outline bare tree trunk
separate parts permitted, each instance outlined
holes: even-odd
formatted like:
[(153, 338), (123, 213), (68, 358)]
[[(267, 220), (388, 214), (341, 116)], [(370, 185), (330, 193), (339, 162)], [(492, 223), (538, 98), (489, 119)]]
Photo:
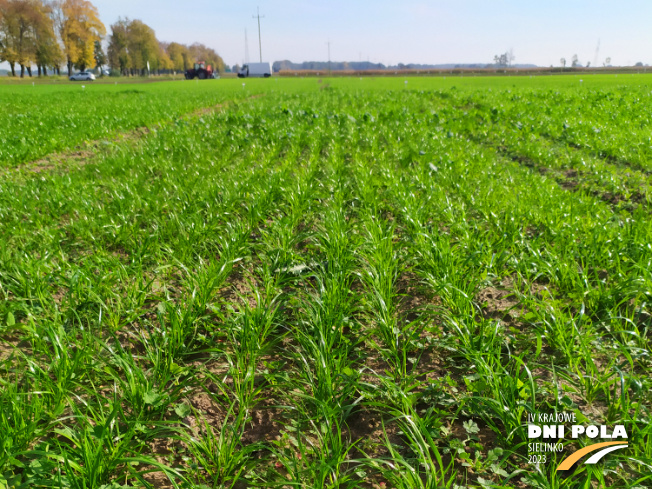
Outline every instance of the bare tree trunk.
[(20, 74), (20, 78), (24, 78), (25, 66), (22, 64), (20, 64), (21, 71)]
[(39, 79), (42, 75), (42, 72), (41, 65), (39, 64), (37, 64), (38, 75)]
[(13, 77), (15, 77), (16, 76), (14, 62), (10, 62), (11, 72)]
[(72, 75), (72, 70), (73, 64), (71, 60), (68, 60), (67, 64), (68, 68), (68, 76)]
[(32, 77), (32, 71), (31, 66), (27, 65), (29, 66), (26, 66), (26, 67), (29, 77)]

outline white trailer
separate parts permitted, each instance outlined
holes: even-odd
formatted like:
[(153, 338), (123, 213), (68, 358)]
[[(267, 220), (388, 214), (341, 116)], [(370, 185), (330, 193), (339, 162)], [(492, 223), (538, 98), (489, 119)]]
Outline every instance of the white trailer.
[(246, 64), (242, 67), (238, 73), (238, 78), (253, 77), (272, 77), (272, 68), (270, 62), (265, 63), (252, 63)]

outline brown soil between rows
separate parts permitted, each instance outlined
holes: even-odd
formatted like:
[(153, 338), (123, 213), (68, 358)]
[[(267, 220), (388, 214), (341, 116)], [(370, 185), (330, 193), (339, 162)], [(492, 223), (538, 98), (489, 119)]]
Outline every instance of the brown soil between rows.
[[(534, 169), (542, 175), (550, 174), (559, 187), (567, 191), (576, 192), (585, 188), (579, 179), (581, 175), (576, 169), (572, 169), (558, 170), (546, 167), (541, 165), (526, 155), (517, 154), (505, 147), (496, 147), (495, 149), (498, 154), (528, 168)], [(619, 193), (593, 189), (588, 192), (593, 196), (610, 205), (620, 205), (625, 204), (625, 208), (629, 208), (634, 204), (643, 204), (647, 203), (647, 198), (646, 194), (635, 188), (629, 197)], [(475, 141), (487, 147), (487, 143), (476, 138)]]

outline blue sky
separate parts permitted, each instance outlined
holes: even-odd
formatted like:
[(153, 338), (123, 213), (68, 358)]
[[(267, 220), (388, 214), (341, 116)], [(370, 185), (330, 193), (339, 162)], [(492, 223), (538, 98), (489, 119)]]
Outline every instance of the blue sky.
[(542, 66), (557, 65), (562, 56), (569, 61), (575, 53), (583, 65), (594, 61), (597, 44), (600, 39), (599, 65), (609, 56), (613, 65), (629, 65), (639, 61), (652, 64), (652, 2), (640, 0), (607, 1), (603, 0), (492, 0), (387, 1), (334, 0), (315, 2), (292, 0), (227, 1), (219, 0), (93, 0), (107, 28), (120, 16), (140, 19), (155, 29), (158, 39), (188, 43), (198, 41), (215, 48), (230, 65), (243, 62), (245, 54), (244, 31), (248, 32), (249, 60), (258, 60), (258, 37), (256, 20), (251, 17), (260, 5), (263, 55), (264, 61), (287, 59), (294, 61), (326, 60), (328, 55), (326, 41), (331, 40), (331, 59), (340, 61), (365, 60), (387, 64), (405, 63), (492, 62), (494, 55), (513, 48), (516, 63), (534, 63)]

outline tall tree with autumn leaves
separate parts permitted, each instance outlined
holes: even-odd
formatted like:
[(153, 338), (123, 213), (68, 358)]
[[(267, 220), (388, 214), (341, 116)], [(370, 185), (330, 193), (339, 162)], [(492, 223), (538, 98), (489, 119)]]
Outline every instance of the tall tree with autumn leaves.
[(172, 69), (176, 71), (183, 72), (192, 66), (190, 61), (191, 55), (187, 46), (174, 42), (163, 45), (172, 63)]
[(107, 30), (100, 19), (97, 8), (88, 0), (0, 0), (0, 62), (6, 61), (10, 67), (12, 75), (16, 76), (16, 66), (20, 67), (20, 75), (32, 74), (32, 67), (36, 65), (39, 76), (44, 75), (51, 69), (59, 74), (61, 65), (66, 62), (69, 74), (76, 68), (83, 70), (90, 67), (100, 66), (107, 62), (112, 68), (120, 70), (121, 74), (143, 75), (147, 72), (159, 72), (163, 70), (184, 71), (200, 60), (212, 65), (221, 72), (225, 68), (222, 58), (212, 49), (202, 44), (185, 45), (177, 43), (163, 43), (158, 40), (153, 29), (140, 20), (119, 19), (111, 28), (106, 57), (102, 42)]
[(15, 64), (20, 65), (22, 78), (26, 70), (31, 76), (31, 66), (36, 63), (40, 75), (43, 70), (46, 74), (46, 66), (53, 66), (59, 63), (61, 59), (61, 52), (55, 35), (52, 16), (52, 5), (39, 0), (0, 0), (0, 61), (5, 61), (9, 63), (12, 73), (15, 77)]
[(59, 32), (68, 68), (68, 73), (72, 73), (73, 66), (83, 70), (90, 66), (94, 66), (95, 42), (101, 40), (106, 33), (106, 28), (99, 18), (97, 8), (90, 2), (86, 0), (61, 0), (56, 3), (56, 7), (59, 11)]
[(124, 75), (145, 75), (148, 69), (152, 72), (175, 69), (175, 59), (172, 59), (172, 54), (168, 49), (170, 45), (158, 41), (152, 28), (140, 20), (132, 20), (119, 18), (117, 22), (111, 26), (111, 33), (109, 37), (108, 54), (109, 63), (113, 69), (118, 69)]
[(52, 3), (44, 2), (42, 5), (42, 14), (39, 18), (39, 22), (36, 24), (34, 32), (36, 41), (36, 47), (35, 60), (37, 67), (39, 76), (43, 75), (47, 75), (47, 68), (50, 67), (54, 70), (58, 71), (61, 64), (64, 60), (63, 53), (59, 44), (55, 30), (54, 23), (54, 9)]

